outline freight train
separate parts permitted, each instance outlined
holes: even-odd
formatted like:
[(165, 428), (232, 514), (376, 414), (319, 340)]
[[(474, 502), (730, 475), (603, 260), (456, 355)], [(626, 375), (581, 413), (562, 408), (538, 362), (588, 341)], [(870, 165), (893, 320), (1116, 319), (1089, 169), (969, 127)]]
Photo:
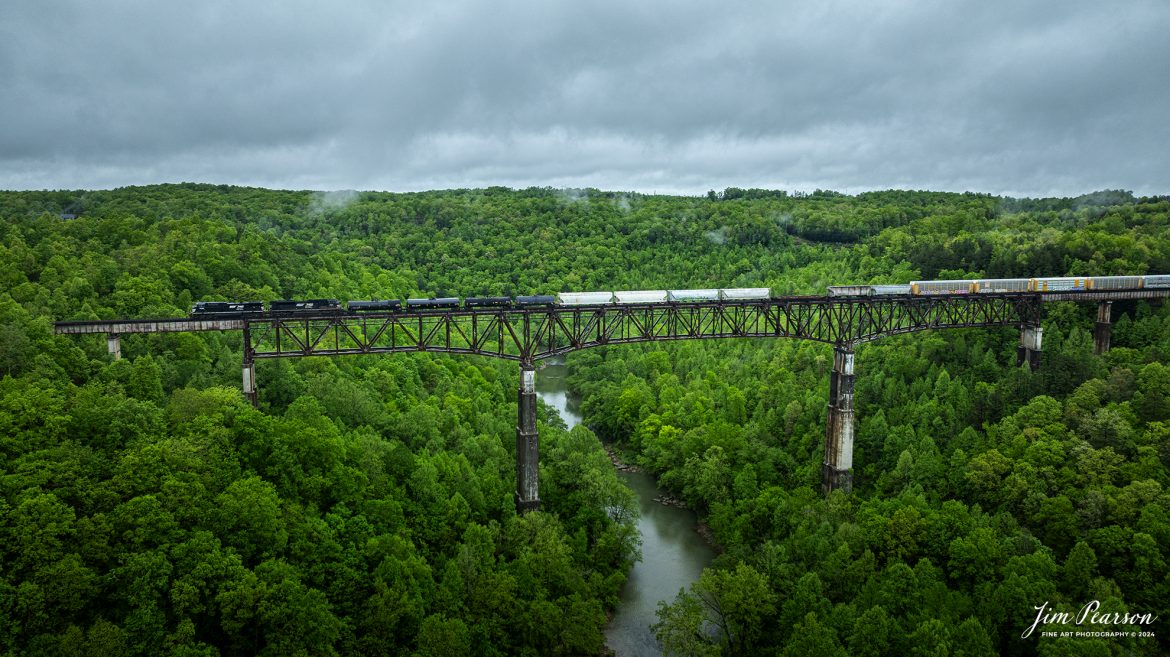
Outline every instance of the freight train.
[(512, 298), (507, 296), (416, 298), (401, 300), (348, 301), (343, 309), (341, 302), (335, 299), (283, 300), (269, 302), (266, 310), (264, 302), (223, 302), (203, 301), (195, 303), (190, 314), (194, 317), (222, 316), (239, 317), (267, 315), (316, 315), (341, 313), (346, 309), (352, 313), (390, 313), (406, 311), (500, 308), (532, 308), (536, 307), (653, 304), (688, 302), (744, 301), (765, 300), (771, 296), (768, 288), (727, 288), (675, 290), (597, 292), (566, 292), (555, 295), (523, 295)]
[[(265, 302), (197, 302), (190, 311), (193, 317), (225, 316), (229, 317), (339, 314), (347, 310), (351, 313), (389, 313), (436, 310), (500, 308), (578, 307), (618, 305), (644, 305), (707, 302), (748, 302), (769, 300), (771, 296), (769, 288), (723, 288), (717, 289), (644, 290), (586, 292), (566, 292), (550, 295), (418, 298), (394, 300), (349, 301), (344, 306), (336, 299), (285, 300)], [(993, 293), (1028, 293), (1170, 289), (1170, 275), (1067, 277), (922, 281), (893, 285), (848, 285), (827, 287), (830, 297), (859, 296), (863, 297), (908, 295), (917, 296)]]

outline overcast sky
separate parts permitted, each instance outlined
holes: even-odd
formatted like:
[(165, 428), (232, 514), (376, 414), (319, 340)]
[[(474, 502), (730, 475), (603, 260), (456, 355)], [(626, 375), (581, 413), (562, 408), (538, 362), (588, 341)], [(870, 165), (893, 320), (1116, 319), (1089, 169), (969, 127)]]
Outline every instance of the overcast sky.
[(103, 188), (160, 182), (198, 181), (283, 188), (409, 190), (496, 185), (574, 187), (697, 194), (729, 186), (854, 192), (891, 188), (976, 191), (1022, 196), (1072, 195), (1118, 187), (1142, 194), (1170, 194), (1170, 0), (856, 0), (693, 3), (673, 1), (474, 1), (392, 2), (3, 0), (0, 4), (0, 189)]

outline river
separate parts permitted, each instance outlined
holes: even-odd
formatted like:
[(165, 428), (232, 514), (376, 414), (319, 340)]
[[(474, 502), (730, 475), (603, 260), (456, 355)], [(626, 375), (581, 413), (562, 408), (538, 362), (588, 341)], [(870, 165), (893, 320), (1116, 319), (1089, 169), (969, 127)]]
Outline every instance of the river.
[[(653, 500), (661, 494), (652, 476), (644, 473), (618, 472), (619, 478), (637, 494), (641, 512), (637, 525), (642, 541), (642, 560), (634, 565), (621, 592), (621, 600), (606, 631), (607, 645), (620, 657), (661, 657), (661, 650), (649, 626), (657, 621), (656, 610), (659, 601), (673, 601), (679, 590), (688, 587), (714, 558), (715, 552), (697, 532), (697, 517), (689, 510), (666, 507)], [(540, 399), (557, 409), (570, 429), (581, 422), (576, 401), (569, 393), (566, 380), (567, 370), (563, 363), (553, 361), (536, 374), (536, 390)]]

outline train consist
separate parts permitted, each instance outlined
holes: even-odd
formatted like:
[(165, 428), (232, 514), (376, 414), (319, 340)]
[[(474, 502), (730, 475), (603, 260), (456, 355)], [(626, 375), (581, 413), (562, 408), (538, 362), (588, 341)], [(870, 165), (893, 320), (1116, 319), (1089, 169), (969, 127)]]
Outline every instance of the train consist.
[(221, 302), (207, 301), (195, 303), (191, 311), (192, 317), (282, 315), (337, 314), (347, 311), (353, 313), (390, 313), (408, 311), (498, 308), (503, 309), (566, 306), (642, 305), (687, 302), (750, 301), (767, 300), (770, 296), (769, 288), (728, 288), (724, 289), (708, 289), (596, 292), (566, 292), (555, 295), (527, 295), (514, 297), (500, 296), (460, 298), (456, 297), (420, 298), (393, 300), (348, 301), (343, 309), (342, 303), (335, 299), (283, 300), (269, 302), (266, 310), (264, 302)]
[(1034, 293), (1165, 289), (1170, 288), (1170, 275), (1150, 275), (1144, 276), (1066, 277), (999, 279), (917, 281), (900, 285), (864, 285), (832, 286), (828, 288), (830, 296), (880, 296), (903, 295), (923, 296), (934, 295), (995, 293)]
[[(190, 313), (192, 317), (331, 314), (350, 313), (389, 313), (434, 310), (477, 309), (493, 308), (506, 309), (624, 305), (645, 305), (708, 302), (747, 302), (769, 300), (771, 296), (769, 288), (725, 288), (719, 289), (646, 290), (587, 292), (564, 292), (553, 295), (418, 298), (399, 300), (348, 301), (345, 305), (335, 299), (283, 300), (267, 302), (226, 302), (208, 301), (195, 303)], [(894, 285), (861, 285), (829, 286), (828, 291), (830, 297), (917, 296), (997, 293), (1028, 293), (1170, 289), (1170, 275), (1067, 277), (922, 281)]]

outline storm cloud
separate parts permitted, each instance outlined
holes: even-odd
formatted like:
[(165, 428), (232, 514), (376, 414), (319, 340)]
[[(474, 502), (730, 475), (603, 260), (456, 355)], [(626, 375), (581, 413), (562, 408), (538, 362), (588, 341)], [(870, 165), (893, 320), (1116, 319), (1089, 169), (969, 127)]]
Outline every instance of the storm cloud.
[(11, 0), (0, 9), (0, 188), (90, 188), (188, 180), (287, 188), (408, 190), (495, 185), (577, 187), (698, 194), (728, 186), (806, 190), (931, 189), (1033, 196), (1077, 194), (1110, 187), (1157, 195), (1170, 192), (1170, 4), (1160, 0), (1107, 3), (1071, 0), (1013, 1), (635, 2), (205, 2)]

